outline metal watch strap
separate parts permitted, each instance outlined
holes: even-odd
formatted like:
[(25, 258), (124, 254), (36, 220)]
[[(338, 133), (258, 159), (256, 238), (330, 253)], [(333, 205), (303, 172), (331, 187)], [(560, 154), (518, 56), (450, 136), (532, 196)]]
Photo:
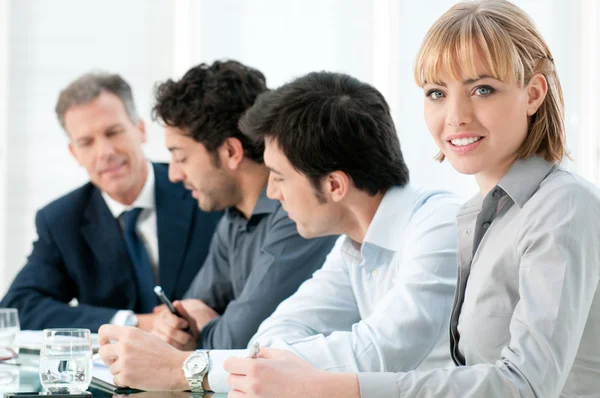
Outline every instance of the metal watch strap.
[(203, 374), (202, 377), (191, 377), (187, 378), (188, 383), (190, 388), (190, 391), (194, 393), (204, 393), (203, 384), (203, 380), (206, 375), (207, 374)]
[[(204, 379), (206, 376), (210, 368), (210, 358), (209, 351), (207, 350), (202, 352), (206, 354), (207, 362), (207, 366), (206, 370), (199, 375), (199, 377), (186, 377), (189, 386), (192, 393), (204, 393), (203, 384)], [(196, 351), (202, 351), (198, 350)]]

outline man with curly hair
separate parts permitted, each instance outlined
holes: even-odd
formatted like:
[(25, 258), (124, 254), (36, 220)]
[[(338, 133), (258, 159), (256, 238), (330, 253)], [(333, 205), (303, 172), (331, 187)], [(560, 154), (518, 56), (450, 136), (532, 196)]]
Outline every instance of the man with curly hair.
[[(171, 182), (182, 182), (204, 211), (226, 210), (212, 240), (207, 259), (192, 283), (183, 300), (173, 302), (182, 319), (165, 309), (154, 323), (153, 333), (176, 348), (189, 351), (195, 348), (218, 349), (244, 348), (262, 321), (272, 313), (280, 302), (288, 297), (323, 264), (337, 237), (331, 236), (314, 239), (303, 239), (279, 201), (267, 198), (266, 191), (269, 172), (263, 161), (264, 144), (253, 142), (238, 129), (238, 122), (243, 113), (252, 106), (258, 95), (267, 90), (265, 77), (261, 72), (235, 61), (217, 61), (210, 65), (202, 64), (190, 69), (179, 81), (169, 80), (156, 86), (156, 102), (152, 115), (165, 125), (166, 145), (173, 156), (169, 168)], [(112, 332), (134, 345), (143, 340), (133, 335), (131, 330), (115, 328)]]

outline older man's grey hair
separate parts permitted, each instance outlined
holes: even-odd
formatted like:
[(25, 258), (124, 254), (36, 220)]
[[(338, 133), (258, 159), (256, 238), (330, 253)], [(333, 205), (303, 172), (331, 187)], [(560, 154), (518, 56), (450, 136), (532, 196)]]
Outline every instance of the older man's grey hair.
[(55, 109), (58, 120), (65, 131), (65, 113), (71, 108), (78, 105), (83, 105), (91, 102), (99, 96), (103, 92), (109, 92), (119, 97), (123, 103), (128, 116), (133, 123), (137, 123), (140, 119), (137, 112), (133, 99), (132, 91), (130, 86), (120, 75), (101, 72), (94, 72), (85, 74), (76, 79), (60, 92)]

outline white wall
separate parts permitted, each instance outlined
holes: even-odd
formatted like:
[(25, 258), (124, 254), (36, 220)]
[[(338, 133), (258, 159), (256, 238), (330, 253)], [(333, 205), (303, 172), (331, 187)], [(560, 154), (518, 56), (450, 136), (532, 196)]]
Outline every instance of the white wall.
[[(122, 74), (132, 85), (138, 107), (150, 126), (146, 153), (153, 159), (168, 159), (160, 128), (149, 120), (153, 84), (169, 77), (179, 77), (191, 66), (221, 58), (233, 58), (262, 70), (266, 74), (269, 86), (274, 87), (312, 70), (329, 70), (345, 72), (374, 85), (384, 93), (391, 106), (404, 153), (414, 181), (420, 184), (448, 188), (466, 198), (477, 190), (473, 178), (455, 173), (447, 163), (441, 165), (431, 160), (437, 151), (426, 129), (422, 116), (423, 95), (412, 80), (412, 66), (420, 43), (426, 31), (436, 18), (457, 1), (451, 0), (315, 0), (293, 1), (269, 0), (115, 0), (95, 1), (65, 0), (0, 0), (0, 296), (4, 293), (14, 275), (23, 264), (35, 234), (33, 219), (37, 209), (86, 180), (86, 176), (67, 152), (67, 141), (56, 120), (53, 110), (59, 90), (75, 77), (92, 69), (104, 69)], [(600, 64), (599, 34), (600, 8), (597, 0), (515, 0), (536, 20), (552, 49), (564, 88), (567, 107), (568, 143), (575, 161), (568, 166), (600, 184), (600, 141), (597, 137), (600, 84), (596, 75)]]
[(4, 289), (3, 277), (7, 270), (7, 266), (5, 262), (7, 250), (6, 249), (6, 217), (7, 213), (6, 198), (7, 144), (7, 120), (8, 114), (7, 109), (8, 99), (7, 86), (9, 73), (8, 72), (9, 16), (9, 3), (6, 1), (0, 1), (0, 293), (3, 293)]

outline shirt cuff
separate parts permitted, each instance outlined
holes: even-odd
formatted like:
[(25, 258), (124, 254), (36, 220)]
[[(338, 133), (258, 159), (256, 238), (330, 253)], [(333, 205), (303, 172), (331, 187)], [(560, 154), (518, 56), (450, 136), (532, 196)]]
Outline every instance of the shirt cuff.
[(231, 389), (227, 382), (228, 373), (224, 369), (224, 363), (227, 358), (232, 357), (248, 357), (248, 350), (244, 349), (245, 350), (210, 350), (209, 356), (210, 360), (210, 367), (208, 375), (208, 382), (211, 390), (217, 393), (228, 393)]
[(200, 331), (200, 334), (196, 344), (196, 348), (202, 350), (211, 350), (218, 347), (222, 348), (223, 343), (220, 342), (218, 337), (213, 329), (217, 327), (217, 323), (220, 320), (221, 316), (217, 316), (205, 324)]
[(358, 378), (360, 390), (360, 398), (378, 398), (385, 397), (387, 398), (400, 397), (400, 393), (397, 382), (398, 375), (395, 373), (358, 373)]
[(135, 325), (131, 325), (129, 321), (135, 314), (133, 311), (129, 310), (118, 310), (115, 315), (111, 318), (110, 323), (111, 324), (119, 326), (137, 326)]

